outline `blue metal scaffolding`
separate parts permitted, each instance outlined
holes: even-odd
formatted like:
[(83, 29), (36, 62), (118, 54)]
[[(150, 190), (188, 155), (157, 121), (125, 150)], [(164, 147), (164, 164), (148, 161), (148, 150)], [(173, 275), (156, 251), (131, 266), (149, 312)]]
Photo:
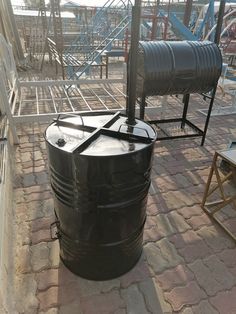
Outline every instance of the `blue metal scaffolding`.
[[(122, 1), (124, 0), (108, 0), (103, 7), (99, 8), (96, 13), (92, 18), (89, 25), (85, 25), (84, 29), (81, 29), (79, 34), (73, 41), (69, 47), (65, 50), (64, 54), (65, 60), (68, 60), (67, 64), (67, 75), (69, 79), (79, 79), (84, 73), (89, 74), (91, 66), (101, 64), (103, 55), (108, 51), (111, 51), (113, 42), (118, 39), (123, 40), (125, 31), (129, 25), (131, 20), (131, 8), (132, 4), (130, 0)], [(73, 66), (69, 61), (72, 55), (80, 61), (80, 66)], [(118, 23), (114, 23), (114, 18), (118, 19)]]

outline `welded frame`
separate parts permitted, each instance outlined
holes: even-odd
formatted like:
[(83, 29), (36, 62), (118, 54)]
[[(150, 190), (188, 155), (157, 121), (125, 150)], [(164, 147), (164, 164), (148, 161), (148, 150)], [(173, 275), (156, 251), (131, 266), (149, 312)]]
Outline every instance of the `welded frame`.
[[(2, 113), (6, 115), (13, 138), (15, 144), (19, 143), (16, 128), (16, 123), (37, 122), (48, 122), (62, 113), (71, 113), (75, 114), (83, 112), (102, 111), (125, 111), (127, 98), (125, 72), (123, 78), (115, 79), (91, 79), (69, 80), (55, 80), (33, 81), (20, 81), (18, 77), (11, 46), (7, 44), (4, 38), (0, 35), (0, 50), (3, 56), (0, 60), (0, 108)], [(77, 99), (82, 100), (83, 106), (78, 110), (73, 103)], [(159, 106), (147, 99), (148, 108), (156, 108)], [(31, 113), (23, 113), (23, 104), (28, 104), (28, 108), (25, 107), (26, 112), (29, 109)], [(98, 86), (103, 91), (103, 95), (100, 95), (97, 90)], [(89, 92), (91, 97), (97, 102), (90, 103)], [(104, 101), (104, 97), (110, 101), (109, 105)], [(43, 104), (43, 113), (40, 112), (40, 105)], [(63, 92), (64, 97), (61, 97), (61, 92)]]
[[(126, 95), (122, 90), (124, 81), (121, 79), (113, 79), (103, 80), (99, 79), (97, 80), (78, 80), (74, 81), (70, 80), (46, 81), (35, 81), (25, 82), (23, 81), (19, 83), (19, 87), (22, 91), (18, 100), (18, 106), (17, 111), (13, 112), (13, 118), (15, 123), (19, 123), (39, 121), (48, 121), (62, 113), (77, 113), (87, 111), (94, 111), (94, 110), (89, 102), (91, 99), (98, 104), (99, 109), (95, 111), (124, 110), (125, 107)], [(35, 103), (33, 108), (34, 113), (27, 114), (23, 114), (24, 106), (25, 104)], [(48, 102), (47, 106), (53, 108), (50, 112), (40, 113), (40, 102)], [(63, 103), (63, 101), (67, 103), (69, 110), (58, 110), (58, 103)], [(79, 99), (82, 103), (83, 108), (77, 111), (76, 107), (72, 102)], [(111, 101), (116, 104), (116, 108), (109, 107), (104, 100)], [(33, 98), (28, 99), (25, 96), (24, 90), (27, 94), (27, 90), (33, 94)], [(67, 90), (67, 86), (75, 85), (71, 95)], [(96, 89), (100, 89), (104, 93), (100, 96), (96, 91)], [(112, 95), (109, 89), (116, 90), (116, 93)], [(58, 95), (55, 94), (54, 89), (58, 89)], [(43, 97), (39, 96), (40, 92), (45, 94)], [(124, 105), (121, 105), (123, 101)]]
[[(62, 113), (76, 113), (96, 111), (123, 111), (125, 110), (127, 95), (124, 91), (126, 82), (123, 78), (118, 79), (104, 79), (82, 80), (61, 80), (53, 81), (55, 80), (41, 81), (19, 81), (19, 87), (20, 91), (19, 93), (17, 110), (12, 111), (13, 118), (15, 123), (34, 122), (47, 122), (56, 117)], [(44, 113), (40, 113), (40, 102), (45, 102), (43, 101), (49, 102), (52, 108), (51, 112)], [(35, 113), (27, 114), (22, 114), (23, 104), (26, 104), (35, 103), (33, 108)], [(60, 102), (66, 101), (71, 110), (58, 110), (57, 102), (60, 100)], [(76, 99), (81, 101), (81, 109), (78, 111), (73, 103)], [(64, 96), (63, 97), (54, 94), (53, 89), (60, 89)], [(152, 108), (157, 107), (151, 100), (147, 100), (148, 108)], [(26, 99), (25, 94), (27, 91), (33, 94), (35, 98)], [(74, 86), (75, 89), (71, 88), (67, 92), (67, 86)], [(41, 97), (40, 94), (43, 90), (46, 97)], [(90, 101), (93, 102), (96, 108), (97, 105), (98, 109), (94, 108)], [(98, 94), (98, 89), (102, 91), (102, 95)], [(106, 103), (106, 102), (111, 101), (112, 106)]]
[[(184, 104), (183, 108), (182, 117), (175, 118), (169, 119), (147, 120), (148, 123), (153, 124), (157, 126), (161, 129), (159, 125), (159, 124), (172, 123), (180, 122), (181, 124), (181, 129), (184, 129), (185, 125), (189, 125), (190, 129), (194, 131), (194, 133), (189, 134), (173, 135), (169, 135), (158, 137), (157, 138), (158, 141), (162, 140), (166, 140), (184, 138), (200, 137), (202, 138), (201, 142), (201, 146), (205, 145), (204, 144), (207, 131), (209, 122), (214, 101), (217, 87), (217, 83), (212, 90), (210, 94), (200, 94), (205, 98), (211, 99), (210, 100), (210, 102), (206, 116), (205, 124), (203, 129), (201, 129), (196, 125), (190, 121), (187, 117), (189, 102), (190, 98), (190, 94), (185, 94), (183, 98), (183, 102)], [(146, 97), (144, 94), (141, 98), (140, 107), (140, 119), (144, 120), (145, 114)]]

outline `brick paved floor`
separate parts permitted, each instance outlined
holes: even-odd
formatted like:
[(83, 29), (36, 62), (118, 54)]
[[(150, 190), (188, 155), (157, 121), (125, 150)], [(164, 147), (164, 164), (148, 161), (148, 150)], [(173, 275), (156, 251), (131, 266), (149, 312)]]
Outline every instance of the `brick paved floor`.
[[(35, 125), (23, 126), (19, 129), (20, 144), (16, 149), (15, 202), (15, 219), (16, 234), (14, 295), (17, 313), (32, 314), (37, 313), (57, 314), (104, 314), (108, 313), (121, 314), (172, 313), (193, 314), (236, 314), (236, 248), (234, 242), (201, 210), (200, 205), (214, 151), (220, 149), (225, 149), (230, 139), (236, 138), (235, 116), (212, 117), (205, 145), (204, 147), (199, 146), (200, 139), (190, 139), (156, 143), (153, 164), (152, 181), (147, 210), (148, 215), (144, 235), (144, 248), (142, 257), (134, 269), (119, 278), (104, 282), (93, 282), (78, 277), (69, 272), (60, 261), (58, 242), (51, 242), (49, 229), (50, 223), (54, 221), (52, 196), (49, 185), (46, 150), (43, 135), (44, 126)], [(230, 210), (224, 215), (235, 223), (236, 219)], [(196, 118), (202, 123), (204, 117), (196, 113)]]

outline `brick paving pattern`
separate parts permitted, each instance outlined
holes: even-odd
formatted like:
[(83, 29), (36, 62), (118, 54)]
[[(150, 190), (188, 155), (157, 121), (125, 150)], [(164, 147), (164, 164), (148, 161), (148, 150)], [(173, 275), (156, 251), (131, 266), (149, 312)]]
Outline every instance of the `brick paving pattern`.
[[(229, 140), (236, 137), (235, 117), (227, 116), (223, 117), (212, 117), (205, 145), (204, 147), (199, 146), (200, 139), (190, 139), (160, 142), (156, 143), (153, 163), (152, 180), (147, 210), (148, 218), (145, 226), (143, 255), (137, 265), (128, 273), (113, 280), (102, 282), (94, 282), (77, 277), (64, 267), (59, 258), (59, 246), (57, 241), (51, 241), (49, 227), (54, 220), (53, 201), (49, 183), (46, 149), (43, 134), (45, 126), (35, 125), (23, 126), (19, 129), (20, 145), (16, 147), (15, 208), (16, 245), (15, 256), (15, 300), (17, 312), (27, 314), (106, 314), (110, 313), (119, 314), (173, 313), (192, 314), (236, 314), (236, 245), (202, 210), (200, 206), (214, 151), (226, 148)], [(203, 117), (196, 113), (196, 117), (202, 124)]]

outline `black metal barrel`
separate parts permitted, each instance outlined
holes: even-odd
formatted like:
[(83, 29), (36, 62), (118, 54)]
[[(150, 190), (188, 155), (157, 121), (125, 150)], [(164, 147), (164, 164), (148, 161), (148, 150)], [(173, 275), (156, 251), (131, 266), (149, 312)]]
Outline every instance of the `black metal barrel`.
[(144, 42), (139, 42), (137, 78), (137, 92), (138, 96), (147, 95), (145, 96), (158, 95), (184, 94), (209, 92), (208, 91), (215, 87), (221, 73), (222, 63), (222, 58), (220, 50), (216, 44), (208, 41), (199, 42), (197, 41), (180, 41), (182, 42), (172, 41)]
[(155, 132), (149, 124), (137, 119), (135, 126), (127, 126), (127, 117), (119, 113), (115, 114), (99, 112), (74, 116), (61, 116), (50, 125), (45, 132), (51, 177), (51, 186), (54, 193), (55, 203), (55, 211), (58, 221), (58, 229), (60, 245), (60, 256), (65, 265), (73, 272), (85, 278), (96, 280), (104, 280), (116, 277), (126, 272), (134, 266), (140, 257), (142, 250), (143, 229), (146, 217), (146, 204), (149, 186), (153, 147), (156, 137)]

